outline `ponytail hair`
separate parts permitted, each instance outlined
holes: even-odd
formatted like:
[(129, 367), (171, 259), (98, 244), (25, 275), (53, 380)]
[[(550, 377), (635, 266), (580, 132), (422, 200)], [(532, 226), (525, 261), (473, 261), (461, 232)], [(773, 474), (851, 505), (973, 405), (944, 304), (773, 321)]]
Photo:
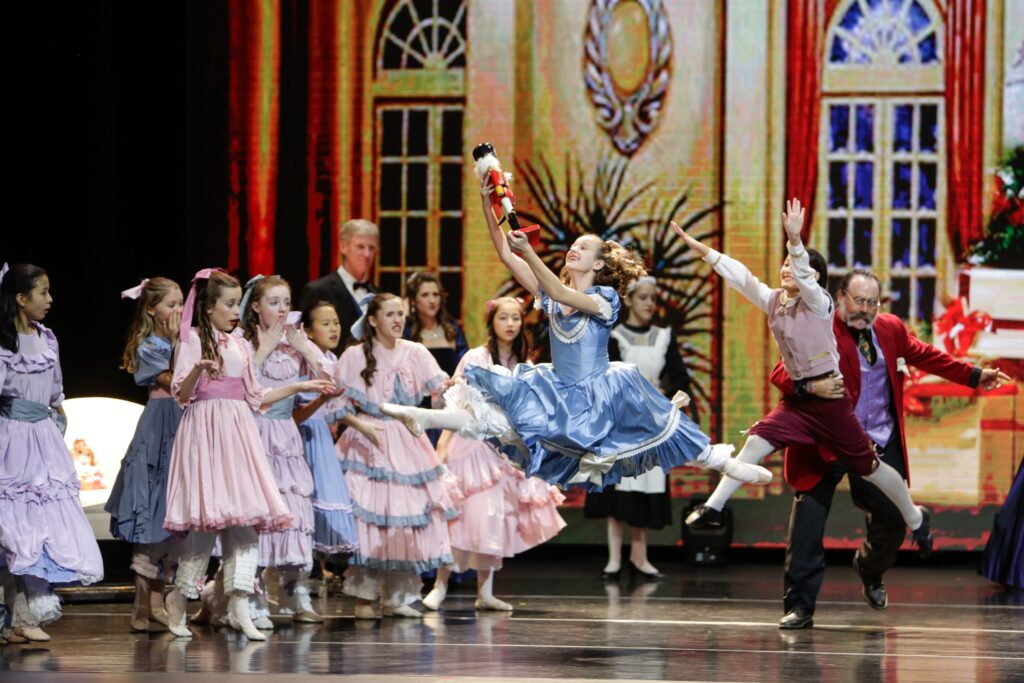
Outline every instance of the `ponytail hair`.
[(24, 263), (19, 263), (10, 266), (7, 272), (1, 276), (0, 287), (0, 346), (13, 353), (17, 353), (19, 349), (19, 339), (16, 323), (19, 309), (16, 299), (17, 294), (27, 294), (34, 289), (40, 278), (47, 276), (47, 271), (35, 265)]
[(397, 296), (388, 292), (382, 292), (374, 296), (369, 303), (364, 318), (362, 334), (360, 339), (366, 362), (366, 366), (360, 374), (367, 387), (371, 387), (376, 368), (376, 360), (373, 354), (373, 344), (376, 333), (374, 327), (369, 324), (367, 319), (371, 316), (376, 317), (385, 302), (399, 298)]

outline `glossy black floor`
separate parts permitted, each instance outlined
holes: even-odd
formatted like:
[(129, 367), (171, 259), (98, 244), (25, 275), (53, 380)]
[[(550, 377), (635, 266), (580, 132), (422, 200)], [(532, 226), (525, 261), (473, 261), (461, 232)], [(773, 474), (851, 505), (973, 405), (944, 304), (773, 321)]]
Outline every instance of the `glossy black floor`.
[(352, 619), (352, 601), (344, 596), (324, 599), (317, 604), (327, 618), (325, 625), (294, 626), (284, 618), (275, 619), (279, 627), (265, 643), (250, 642), (229, 629), (198, 628), (192, 641), (173, 640), (167, 633), (131, 634), (128, 627), (129, 604), (123, 602), (67, 603), (64, 618), (49, 628), (51, 643), (0, 646), (0, 680), (33, 683), (60, 681), (213, 681), (212, 673), (268, 674), (267, 680), (298, 681), (336, 674), (358, 681), (419, 680), (581, 680), (618, 679), (720, 681), (957, 681), (1024, 681), (1024, 594), (1004, 592), (962, 565), (895, 569), (889, 573), (890, 608), (879, 613), (868, 608), (860, 598), (859, 585), (848, 565), (830, 567), (811, 631), (779, 631), (781, 566), (764, 563), (700, 569), (664, 561), (665, 581), (655, 584), (605, 584), (599, 579), (600, 559), (596, 554), (588, 561), (512, 560), (497, 577), (497, 593), (515, 604), (514, 614), (474, 613), (471, 592), (456, 589), (441, 612), (419, 620), (389, 619), (358, 623)]

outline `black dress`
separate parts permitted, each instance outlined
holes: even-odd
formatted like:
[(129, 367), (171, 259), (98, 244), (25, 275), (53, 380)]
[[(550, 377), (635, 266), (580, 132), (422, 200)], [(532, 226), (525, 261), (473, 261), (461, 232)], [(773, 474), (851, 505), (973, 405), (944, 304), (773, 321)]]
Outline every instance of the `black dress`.
[[(637, 477), (624, 478), (620, 483), (599, 492), (587, 492), (583, 515), (588, 518), (613, 518), (632, 527), (658, 529), (672, 525), (671, 502), (667, 474), (659, 467)], [(609, 356), (611, 360), (635, 363), (642, 374), (669, 397), (680, 390), (692, 395), (690, 387), (690, 378), (671, 329), (653, 326), (635, 327), (622, 323), (613, 330), (609, 344)], [(695, 403), (690, 403), (690, 416), (697, 421)]]

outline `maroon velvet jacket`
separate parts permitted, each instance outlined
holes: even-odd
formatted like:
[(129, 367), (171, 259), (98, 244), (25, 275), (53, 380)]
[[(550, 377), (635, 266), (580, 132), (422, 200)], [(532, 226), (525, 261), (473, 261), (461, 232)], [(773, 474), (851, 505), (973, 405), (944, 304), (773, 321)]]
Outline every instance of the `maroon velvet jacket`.
[[(903, 385), (906, 375), (897, 371), (897, 358), (903, 358), (907, 364), (956, 383), (966, 385), (977, 382), (976, 368), (914, 337), (897, 316), (882, 313), (877, 316), (873, 326), (876, 338), (885, 356), (901, 440), (905, 471), (909, 482), (909, 469), (904, 428), (903, 401)], [(812, 446), (793, 446), (786, 449), (784, 461), (784, 474), (786, 481), (798, 491), (805, 491), (814, 487), (830, 469), (835, 457), (824, 448)], [(859, 352), (849, 332), (837, 312), (832, 323), (840, 358), (839, 366), (854, 406), (860, 398), (860, 374)], [(772, 383), (786, 394), (794, 394), (795, 388), (781, 360), (773, 370), (770, 378)]]

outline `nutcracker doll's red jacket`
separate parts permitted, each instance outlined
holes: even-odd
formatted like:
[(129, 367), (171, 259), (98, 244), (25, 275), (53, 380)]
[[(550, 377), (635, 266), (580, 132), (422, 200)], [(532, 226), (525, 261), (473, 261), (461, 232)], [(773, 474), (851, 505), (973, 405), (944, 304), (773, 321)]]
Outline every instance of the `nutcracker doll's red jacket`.
[[(877, 316), (873, 325), (874, 332), (885, 358), (901, 440), (905, 471), (909, 482), (909, 469), (904, 428), (903, 399), (905, 373), (897, 370), (898, 365), (912, 366), (958, 384), (976, 385), (981, 371), (969, 363), (958, 360), (933, 346), (917, 339), (897, 316), (882, 313)], [(784, 475), (787, 482), (797, 491), (805, 491), (814, 487), (830, 469), (835, 458), (828, 450), (820, 447), (800, 445), (787, 448), (784, 459)], [(839, 368), (854, 406), (859, 399), (861, 383), (859, 352), (849, 331), (837, 311), (833, 325), (839, 356)], [(773, 370), (770, 381), (785, 394), (794, 394), (794, 385), (781, 360)]]

